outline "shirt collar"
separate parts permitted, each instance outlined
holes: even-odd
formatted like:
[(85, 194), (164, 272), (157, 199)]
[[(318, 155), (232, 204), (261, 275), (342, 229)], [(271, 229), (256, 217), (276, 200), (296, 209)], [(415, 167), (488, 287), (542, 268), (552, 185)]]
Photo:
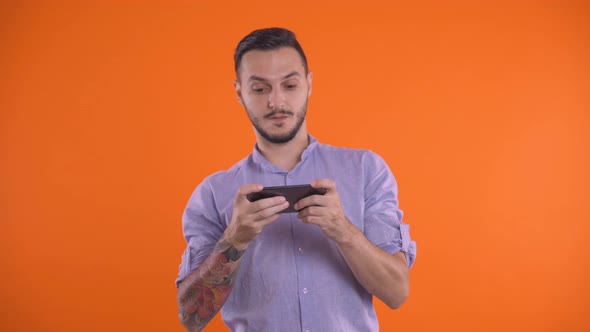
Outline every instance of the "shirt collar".
[[(258, 164), (265, 168), (265, 170), (269, 171), (282, 172), (286, 172), (285, 170), (269, 162), (261, 153), (258, 149), (256, 143), (254, 146), (252, 155), (254, 163)], [(316, 138), (308, 134), (309, 144), (303, 152), (301, 156), (301, 160), (300, 163), (307, 159), (310, 155), (311, 156), (319, 144)]]

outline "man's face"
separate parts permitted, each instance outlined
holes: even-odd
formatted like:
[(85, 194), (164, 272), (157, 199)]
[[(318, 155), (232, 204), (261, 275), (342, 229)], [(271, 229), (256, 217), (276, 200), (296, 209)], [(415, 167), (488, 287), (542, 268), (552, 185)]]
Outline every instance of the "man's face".
[(311, 92), (311, 73), (306, 75), (300, 54), (292, 47), (283, 47), (275, 50), (252, 50), (244, 54), (242, 58), (235, 87), (240, 101), (244, 106), (253, 125), (260, 136), (270, 142), (278, 144), (288, 142), (293, 139), (302, 128), (306, 134), (305, 119), (308, 98)]

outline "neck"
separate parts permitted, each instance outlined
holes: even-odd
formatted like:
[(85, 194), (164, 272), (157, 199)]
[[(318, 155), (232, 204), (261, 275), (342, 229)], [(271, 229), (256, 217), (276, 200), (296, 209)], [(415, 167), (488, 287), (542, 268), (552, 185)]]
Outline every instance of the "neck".
[(309, 139), (306, 130), (302, 127), (294, 138), (289, 142), (281, 144), (271, 143), (256, 133), (257, 143), (257, 147), (261, 154), (271, 163), (288, 171), (293, 169), (301, 159), (302, 154), (309, 144)]

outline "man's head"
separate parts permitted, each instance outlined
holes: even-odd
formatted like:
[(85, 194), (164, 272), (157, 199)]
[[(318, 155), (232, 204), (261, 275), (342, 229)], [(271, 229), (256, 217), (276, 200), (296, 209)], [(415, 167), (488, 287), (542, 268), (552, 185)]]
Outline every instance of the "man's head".
[(268, 28), (254, 31), (240, 41), (234, 55), (236, 74), (235, 88), (240, 102), (245, 108), (253, 125), (256, 130), (257, 138), (276, 144), (287, 143), (298, 135), (307, 135), (305, 119), (308, 98), (311, 92), (312, 73), (308, 72), (307, 62), (304, 52), (291, 31), (281, 28)]

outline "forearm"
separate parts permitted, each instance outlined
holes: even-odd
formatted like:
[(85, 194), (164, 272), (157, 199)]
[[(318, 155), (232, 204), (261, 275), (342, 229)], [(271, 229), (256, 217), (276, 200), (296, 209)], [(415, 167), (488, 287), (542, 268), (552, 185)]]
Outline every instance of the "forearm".
[(339, 243), (340, 250), (356, 278), (363, 285), (367, 291), (376, 296), (391, 308), (395, 309), (400, 307), (408, 296), (409, 290), (409, 281), (408, 268), (404, 253), (400, 252), (392, 255), (377, 247), (366, 238), (363, 233), (351, 224), (350, 236), (346, 240)]
[(178, 293), (179, 319), (188, 331), (200, 331), (215, 315), (222, 307), (230, 293), (240, 264), (243, 251), (239, 251), (222, 237), (209, 257), (179, 285)]

